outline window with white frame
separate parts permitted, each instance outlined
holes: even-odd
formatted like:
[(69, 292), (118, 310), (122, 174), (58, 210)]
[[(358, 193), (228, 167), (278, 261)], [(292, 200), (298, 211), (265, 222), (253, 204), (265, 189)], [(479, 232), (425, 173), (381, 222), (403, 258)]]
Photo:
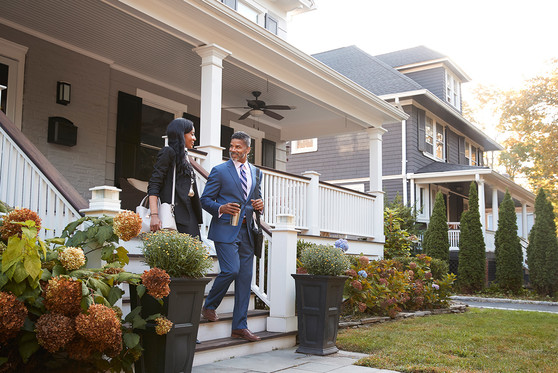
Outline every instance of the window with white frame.
[(291, 154), (297, 154), (317, 151), (317, 138), (310, 138), (312, 139), (297, 140), (291, 141)]
[(477, 152), (477, 148), (473, 146), (471, 146), (471, 165), (478, 165)]
[(460, 96), (460, 87), (461, 83), (460, 82), (455, 75), (453, 75), (450, 71), (446, 70), (446, 101), (459, 110), (462, 110), (460, 105), (461, 101)]
[(445, 160), (445, 133), (444, 126), (436, 121), (430, 117), (426, 116), (425, 125), (425, 152), (431, 155), (440, 160)]
[(260, 15), (263, 13), (253, 6), (249, 5), (249, 4), (242, 1), (238, 1), (237, 6), (237, 11), (244, 16), (250, 20), (259, 25)]

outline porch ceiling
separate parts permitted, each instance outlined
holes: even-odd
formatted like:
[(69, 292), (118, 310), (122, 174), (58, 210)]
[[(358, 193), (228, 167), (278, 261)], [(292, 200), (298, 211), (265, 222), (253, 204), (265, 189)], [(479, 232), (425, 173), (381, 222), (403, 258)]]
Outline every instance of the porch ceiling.
[[(230, 51), (232, 55), (224, 59), (222, 107), (244, 106), (254, 90), (262, 91), (261, 99), (270, 104), (282, 104), (296, 106), (296, 110), (279, 112), (285, 117), (281, 122), (267, 117), (247, 120), (251, 124), (255, 121), (280, 129), (283, 141), (357, 131), (406, 118), (405, 114), (267, 31), (245, 19), (234, 11), (217, 1), (209, 0), (70, 0), (45, 1), (20, 0), (3, 2), (0, 17), (0, 23), (109, 64), (114, 69), (145, 78), (199, 100), (201, 79), (201, 58), (192, 49), (198, 46), (214, 43)], [(235, 111), (240, 115), (244, 110)]]

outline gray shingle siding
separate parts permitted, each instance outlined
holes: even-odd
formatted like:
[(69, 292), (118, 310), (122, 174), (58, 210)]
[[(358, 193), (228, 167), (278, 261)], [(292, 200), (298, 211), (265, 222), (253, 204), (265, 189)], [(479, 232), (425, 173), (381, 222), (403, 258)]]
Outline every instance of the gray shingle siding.
[(401, 148), (402, 129), (401, 122), (397, 122), (395, 123), (383, 125), (387, 132), (382, 136), (383, 157), (382, 161), (383, 175), (390, 175), (401, 174), (401, 163), (402, 159)]
[(385, 202), (389, 201), (389, 202), (393, 201), (398, 193), (401, 197), (403, 194), (403, 188), (402, 179), (391, 179), (389, 180), (383, 180), (383, 190), (385, 193)]
[(306, 171), (318, 171), (321, 175), (319, 179), (323, 181), (369, 177), (369, 138), (365, 131), (357, 134), (349, 134), (323, 138), (318, 139), (318, 150), (314, 152), (298, 154), (289, 154), (287, 164), (287, 172), (299, 175)]
[(446, 101), (445, 92), (445, 69), (441, 67), (431, 69), (407, 73), (403, 74), (405, 75), (413, 80), (423, 87), (427, 89), (442, 100)]
[(418, 150), (418, 125), (417, 120), (418, 110), (415, 106), (405, 107), (405, 112), (411, 115), (407, 120), (407, 173), (414, 173), (418, 169), (434, 161), (430, 158), (425, 156), (422, 152)]
[(459, 164), (459, 136), (448, 127), (446, 134), (446, 143), (449, 145), (445, 148), (449, 151), (447, 155), (447, 163)]

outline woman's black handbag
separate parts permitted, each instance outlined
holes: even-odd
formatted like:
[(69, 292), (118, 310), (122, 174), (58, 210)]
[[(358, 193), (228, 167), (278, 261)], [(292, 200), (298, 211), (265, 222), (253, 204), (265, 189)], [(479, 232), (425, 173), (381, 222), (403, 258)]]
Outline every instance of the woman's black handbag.
[[(258, 258), (261, 257), (262, 247), (263, 247), (264, 239), (263, 233), (261, 225), (261, 211), (255, 211), (255, 223), (252, 228), (252, 235), (254, 238), (254, 253)], [(261, 172), (258, 168), (256, 172), (257, 174), (257, 179), (256, 190), (258, 195), (255, 199), (261, 198), (260, 192), (260, 174)]]

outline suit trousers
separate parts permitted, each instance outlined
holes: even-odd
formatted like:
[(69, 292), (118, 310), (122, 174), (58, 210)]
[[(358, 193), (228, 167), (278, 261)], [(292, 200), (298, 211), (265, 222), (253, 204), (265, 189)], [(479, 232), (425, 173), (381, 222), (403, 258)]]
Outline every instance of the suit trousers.
[(205, 309), (216, 309), (221, 302), (232, 282), (235, 281), (235, 301), (233, 313), (232, 329), (247, 329), (247, 314), (250, 298), (253, 267), (254, 249), (249, 236), (247, 225), (243, 224), (235, 241), (231, 243), (214, 242), (221, 272), (217, 276), (204, 304)]

